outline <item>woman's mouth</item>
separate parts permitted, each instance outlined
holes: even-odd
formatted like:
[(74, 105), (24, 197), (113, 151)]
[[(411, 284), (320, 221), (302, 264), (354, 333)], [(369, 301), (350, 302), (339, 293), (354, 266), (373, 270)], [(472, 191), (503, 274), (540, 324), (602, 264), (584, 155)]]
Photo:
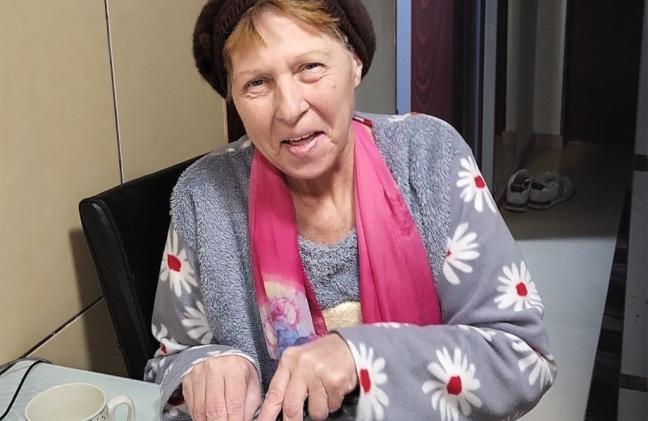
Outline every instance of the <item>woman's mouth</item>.
[(316, 131), (314, 132), (308, 133), (299, 137), (283, 140), (282, 144), (287, 146), (291, 153), (300, 156), (305, 156), (313, 149), (317, 142), (319, 135), (323, 133)]

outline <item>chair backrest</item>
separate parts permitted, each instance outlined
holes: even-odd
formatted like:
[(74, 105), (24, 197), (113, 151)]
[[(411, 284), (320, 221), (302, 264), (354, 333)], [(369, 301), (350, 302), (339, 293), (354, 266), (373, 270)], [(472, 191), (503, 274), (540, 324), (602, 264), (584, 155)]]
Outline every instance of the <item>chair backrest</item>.
[(80, 202), (79, 211), (84, 234), (90, 249), (128, 373), (131, 378), (142, 379), (147, 360), (152, 357), (158, 345), (151, 332), (151, 320), (163, 251), (170, 222), (170, 195), (181, 173), (198, 158), (193, 159), (128, 182)]

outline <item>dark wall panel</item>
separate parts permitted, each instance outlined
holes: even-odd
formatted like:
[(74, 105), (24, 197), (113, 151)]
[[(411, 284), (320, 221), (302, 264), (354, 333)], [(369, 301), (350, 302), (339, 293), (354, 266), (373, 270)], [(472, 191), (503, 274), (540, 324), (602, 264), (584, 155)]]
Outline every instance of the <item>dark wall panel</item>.
[(621, 2), (613, 2), (605, 0), (570, 0), (568, 22), (566, 90), (565, 136), (567, 140), (592, 142), (633, 144), (634, 138), (639, 70), (639, 63), (644, 0), (628, 0)]

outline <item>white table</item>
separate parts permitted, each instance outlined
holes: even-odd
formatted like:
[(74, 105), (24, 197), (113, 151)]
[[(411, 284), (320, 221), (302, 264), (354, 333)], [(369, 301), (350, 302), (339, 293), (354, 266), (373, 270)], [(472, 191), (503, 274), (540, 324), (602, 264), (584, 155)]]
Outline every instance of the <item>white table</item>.
[[(30, 399), (40, 392), (56, 385), (75, 382), (83, 382), (95, 384), (104, 390), (108, 399), (119, 394), (125, 394), (131, 397), (135, 405), (137, 421), (159, 421), (158, 413), (160, 392), (159, 386), (151, 383), (125, 378), (42, 363), (32, 369), (27, 378), (10, 413), (4, 421), (24, 421), (24, 409)], [(20, 362), (0, 376), (0, 415), (5, 411), (23, 375), (33, 362)], [(117, 420), (126, 420), (126, 408), (120, 407), (117, 411)]]
[[(136, 411), (136, 421), (159, 421), (158, 413), (160, 393), (160, 389), (158, 385), (142, 381), (48, 364), (40, 363), (29, 374), (8, 416), (4, 421), (25, 421), (24, 410), (30, 399), (40, 392), (48, 388), (65, 383), (80, 382), (95, 384), (104, 390), (108, 399), (116, 395), (125, 394), (131, 397), (134, 403)], [(25, 361), (19, 363), (0, 376), (0, 414), (5, 411), (23, 375), (33, 362)], [(126, 408), (120, 406), (117, 410), (117, 421), (126, 420)], [(352, 421), (353, 417), (339, 414), (328, 419), (338, 421)], [(308, 416), (303, 421), (313, 421)]]

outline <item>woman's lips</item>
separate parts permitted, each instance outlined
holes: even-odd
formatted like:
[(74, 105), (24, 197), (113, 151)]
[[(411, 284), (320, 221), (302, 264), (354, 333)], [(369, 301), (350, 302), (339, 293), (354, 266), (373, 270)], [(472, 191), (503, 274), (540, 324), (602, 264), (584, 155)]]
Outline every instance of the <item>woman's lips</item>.
[(313, 149), (316, 145), (319, 138), (322, 133), (320, 132), (314, 132), (308, 136), (299, 138), (298, 140), (285, 140), (281, 143), (288, 148), (291, 153), (300, 157), (304, 157), (308, 155)]

